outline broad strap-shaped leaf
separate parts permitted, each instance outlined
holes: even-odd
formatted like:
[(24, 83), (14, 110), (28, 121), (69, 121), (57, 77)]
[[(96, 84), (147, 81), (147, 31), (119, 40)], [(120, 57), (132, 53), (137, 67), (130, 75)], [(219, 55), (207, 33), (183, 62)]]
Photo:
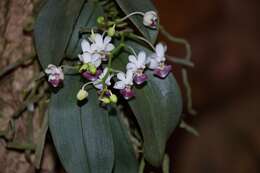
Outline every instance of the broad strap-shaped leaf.
[(182, 100), (179, 88), (177, 82), (171, 74), (164, 80), (157, 78), (153, 76), (152, 72), (148, 71), (145, 73), (148, 75), (149, 79), (148, 83), (141, 89), (135, 89), (136, 98), (130, 101), (129, 103), (134, 113), (141, 128), (144, 139), (144, 156), (151, 164), (155, 166), (159, 166), (163, 158), (167, 141), (171, 134), (174, 130), (179, 122), (180, 117), (182, 112)]
[(85, 1), (86, 0), (76, 0), (78, 1), (70, 0), (48, 0), (43, 7), (38, 15), (35, 27), (34, 33), (36, 48), (39, 58), (41, 64), (43, 68), (46, 68), (48, 64), (53, 64), (58, 65), (64, 56), (65, 50), (66, 48), (75, 24)]
[(77, 57), (80, 52), (81, 52), (80, 39), (80, 28), (85, 27), (89, 28), (96, 27), (97, 23), (96, 21), (98, 17), (98, 16), (102, 16), (104, 13), (103, 9), (99, 2), (94, 0), (90, 0), (85, 3), (83, 9), (80, 14), (78, 19), (77, 24), (76, 24), (67, 48), (66, 51), (66, 57), (73, 58)]
[[(152, 0), (116, 0), (117, 3), (124, 13), (127, 15), (133, 12), (142, 12), (153, 11), (157, 12), (157, 11), (154, 5), (151, 1)], [(157, 40), (158, 32), (158, 28), (157, 30), (151, 29), (143, 25), (143, 17), (139, 15), (135, 15), (131, 17), (130, 18), (130, 19), (132, 22), (140, 32), (141, 32), (143, 36), (151, 42), (153, 43)]]
[(79, 106), (77, 104), (76, 95), (79, 88), (80, 88), (79, 77), (71, 76), (65, 76), (64, 87), (60, 89), (58, 93), (52, 94), (50, 103), (49, 108), (49, 126), (54, 143), (59, 157), (65, 169), (69, 173), (89, 173), (89, 167), (88, 160), (86, 152), (86, 147), (84, 142), (82, 124), (81, 114)]
[(87, 147), (87, 149), (91, 173), (111, 173), (113, 168), (114, 160), (114, 147), (112, 134), (110, 126), (109, 118), (108, 114), (106, 110), (100, 106), (99, 101), (97, 96), (97, 92), (94, 88), (91, 90), (89, 90), (88, 103), (83, 105), (81, 108), (82, 121), (83, 135), (85, 144)]
[(80, 76), (65, 75), (64, 86), (57, 93), (52, 95), (50, 104), (49, 119), (49, 124), (54, 143), (60, 159), (64, 167), (68, 173), (111, 173), (114, 161), (114, 153), (113, 140), (108, 117), (108, 114), (99, 106), (95, 89), (89, 90), (89, 96), (87, 102), (82, 105), (77, 102), (76, 95), (80, 87)]
[(137, 173), (138, 171), (138, 161), (135, 156), (133, 148), (133, 145), (131, 144), (127, 130), (120, 118), (119, 112), (116, 111), (116, 109), (112, 109), (109, 114), (110, 122), (114, 141), (115, 151), (115, 161), (114, 166), (113, 173)]
[[(134, 98), (128, 102), (138, 122), (142, 132), (144, 143), (144, 155), (146, 160), (151, 164), (158, 167), (161, 163), (164, 155), (165, 149), (166, 144), (169, 137), (176, 127), (179, 122), (180, 117), (182, 112), (182, 99), (179, 87), (175, 79), (172, 74), (168, 75), (165, 79), (161, 79), (154, 76), (152, 71), (146, 69), (146, 73), (149, 78), (147, 82), (143, 87), (139, 87), (134, 89), (135, 94), (135, 98)], [(122, 52), (121, 56), (117, 57), (114, 61), (114, 68), (119, 69), (125, 69), (126, 64), (128, 60), (128, 54)], [(148, 53), (150, 51), (139, 45), (135, 43), (131, 42), (131, 46), (137, 51), (144, 50)]]

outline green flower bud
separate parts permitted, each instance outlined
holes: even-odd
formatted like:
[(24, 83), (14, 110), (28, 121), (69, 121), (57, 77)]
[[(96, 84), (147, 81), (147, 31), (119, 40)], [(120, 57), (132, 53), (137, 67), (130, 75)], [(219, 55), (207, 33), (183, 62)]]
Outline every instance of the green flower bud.
[(81, 101), (87, 98), (88, 96), (88, 92), (82, 89), (81, 88), (77, 94), (77, 100)]
[(111, 102), (109, 98), (105, 97), (104, 97), (99, 100), (105, 104), (109, 104)]
[(112, 94), (109, 98), (112, 103), (117, 103), (118, 99), (116, 95), (114, 94)]
[(101, 25), (104, 25), (105, 23), (105, 17), (103, 16), (99, 16), (97, 19), (97, 23)]
[(108, 34), (111, 38), (112, 37), (115, 35), (115, 26), (114, 24), (112, 28), (111, 26), (108, 30)]

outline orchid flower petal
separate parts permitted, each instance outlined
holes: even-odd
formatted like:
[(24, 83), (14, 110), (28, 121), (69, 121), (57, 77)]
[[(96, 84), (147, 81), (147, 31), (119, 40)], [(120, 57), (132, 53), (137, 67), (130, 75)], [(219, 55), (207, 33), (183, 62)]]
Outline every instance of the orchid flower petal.
[(137, 58), (133, 55), (129, 55), (128, 60), (129, 58), (129, 62), (131, 62), (135, 64), (137, 64)]
[(115, 83), (113, 88), (118, 89), (124, 89), (126, 86), (124, 82), (122, 81), (118, 81)]
[(111, 39), (111, 37), (110, 36), (106, 36), (104, 40), (104, 44), (106, 45), (110, 43)]
[(90, 46), (89, 42), (85, 39), (84, 38), (81, 42), (81, 47), (83, 52), (91, 52)]
[(105, 51), (108, 52), (112, 51), (115, 47), (113, 44), (110, 43), (106, 45)]
[(151, 69), (155, 69), (159, 67), (159, 63), (156, 59), (152, 58), (150, 58), (149, 63), (149, 68)]
[(143, 51), (142, 51), (138, 54), (137, 65), (140, 67), (138, 68), (144, 67), (146, 60), (146, 53)]
[(130, 62), (130, 63), (127, 64), (126, 69), (129, 70), (136, 71), (138, 69), (136, 65), (135, 64)]
[(122, 81), (125, 80), (126, 76), (125, 78), (125, 73), (121, 72), (120, 72), (118, 73), (117, 74), (117, 78)]

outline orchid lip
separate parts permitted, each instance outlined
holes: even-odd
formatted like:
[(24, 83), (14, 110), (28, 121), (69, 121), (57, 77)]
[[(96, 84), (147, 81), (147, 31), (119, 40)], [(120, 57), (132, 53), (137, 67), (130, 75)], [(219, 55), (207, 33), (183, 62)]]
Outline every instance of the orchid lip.
[(147, 81), (148, 77), (146, 74), (142, 73), (143, 74), (136, 74), (133, 80), (134, 80), (134, 81), (137, 85), (141, 85), (142, 84), (146, 81)]
[(61, 84), (62, 80), (60, 79), (55, 79), (53, 80), (49, 80), (49, 82), (52, 86), (56, 88), (57, 87)]
[(156, 29), (157, 27), (157, 20), (152, 20), (152, 22), (150, 26), (151, 28)]
[(93, 74), (87, 71), (83, 72), (82, 75), (84, 78), (90, 81), (94, 81), (98, 79), (98, 78), (102, 72), (102, 70), (100, 69), (98, 69), (95, 74)]
[(134, 93), (131, 89), (126, 87), (127, 88), (125, 88), (121, 90), (120, 91), (120, 92), (124, 98), (124, 99), (128, 100), (134, 97)]
[(158, 68), (154, 70), (154, 75), (160, 77), (160, 78), (164, 78), (168, 76), (168, 75), (171, 71), (172, 70), (172, 66), (170, 65), (164, 65), (164, 67), (162, 68)]

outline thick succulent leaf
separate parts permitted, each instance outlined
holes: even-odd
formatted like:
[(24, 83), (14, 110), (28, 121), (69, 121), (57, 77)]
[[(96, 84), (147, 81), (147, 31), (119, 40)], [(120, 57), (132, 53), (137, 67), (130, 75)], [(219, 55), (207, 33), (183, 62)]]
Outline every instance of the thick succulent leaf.
[(80, 28), (85, 27), (89, 28), (96, 27), (96, 21), (98, 16), (102, 16), (104, 13), (103, 9), (99, 2), (94, 0), (89, 0), (88, 2), (84, 4), (83, 10), (81, 12), (76, 25), (75, 26), (71, 39), (70, 39), (68, 47), (66, 51), (66, 57), (71, 58), (75, 58), (81, 52), (80, 41)]
[(179, 122), (180, 117), (182, 112), (182, 101), (180, 91), (177, 83), (172, 74), (167, 77), (167, 78), (162, 81), (162, 79), (155, 78), (150, 71), (145, 73), (149, 76), (149, 82), (141, 89), (135, 89), (136, 99), (131, 100), (129, 103), (140, 125), (144, 139), (144, 156), (151, 164), (155, 166), (159, 166), (163, 158), (167, 141), (173, 131), (176, 127)]
[(91, 173), (111, 173), (113, 168), (114, 160), (114, 146), (113, 141), (108, 114), (106, 110), (100, 106), (97, 95), (96, 90), (92, 89), (93, 90), (89, 90), (88, 103), (83, 105), (81, 108), (83, 134), (84, 138), (85, 145), (87, 146), (87, 149)]
[[(150, 163), (155, 166), (159, 166), (163, 158), (167, 141), (169, 137), (176, 127), (179, 122), (180, 117), (182, 112), (182, 99), (179, 87), (175, 79), (172, 74), (168, 75), (165, 79), (160, 79), (154, 76), (152, 71), (148, 70), (145, 72), (149, 78), (147, 83), (142, 87), (134, 88), (135, 98), (129, 101), (129, 104), (138, 122), (141, 129), (144, 141), (144, 155), (146, 160)], [(128, 53), (123, 53), (114, 60), (114, 68), (119, 69), (124, 69), (126, 65), (128, 58), (127, 59)], [(150, 51), (139, 45), (135, 43), (129, 43), (136, 51), (143, 50)]]
[(86, 0), (77, 0), (77, 3), (73, 0), (48, 0), (43, 7), (38, 15), (35, 27), (34, 34), (37, 52), (39, 57), (40, 62), (43, 68), (46, 68), (48, 64), (53, 64), (58, 65), (63, 57), (69, 40), (75, 24), (85, 1)]
[(114, 141), (115, 151), (115, 161), (114, 166), (113, 173), (137, 173), (138, 171), (138, 162), (136, 158), (134, 153), (133, 146), (130, 141), (128, 133), (126, 128), (123, 123), (120, 119), (119, 114), (114, 108), (110, 112), (110, 122)]
[[(154, 4), (150, 1), (152, 0), (116, 0), (119, 6), (126, 15), (127, 15), (133, 12), (142, 12), (153, 11), (157, 11), (155, 8)], [(135, 15), (131, 17), (130, 18), (130, 19), (132, 22), (142, 34), (143, 36), (147, 38), (150, 42), (155, 43), (156, 40), (158, 35), (158, 28), (157, 30), (153, 29), (151, 29), (143, 25), (143, 17), (139, 15)]]
[(49, 125), (52, 136), (57, 152), (62, 163), (65, 169), (69, 173), (89, 173), (88, 160), (86, 153), (86, 147), (84, 143), (81, 115), (79, 106), (77, 105), (77, 101), (75, 96), (77, 92), (80, 87), (79, 78), (72, 76), (65, 76), (64, 87), (57, 92), (56, 94), (52, 94), (50, 103), (49, 108)]
[(88, 101), (82, 105), (77, 102), (76, 95), (80, 87), (80, 76), (65, 75), (64, 87), (60, 89), (57, 93), (52, 95), (50, 104), (49, 117), (49, 124), (54, 143), (61, 161), (64, 167), (68, 173), (111, 173), (114, 161), (114, 153), (113, 140), (109, 123), (108, 114), (99, 107), (95, 89), (89, 90), (89, 94)]

